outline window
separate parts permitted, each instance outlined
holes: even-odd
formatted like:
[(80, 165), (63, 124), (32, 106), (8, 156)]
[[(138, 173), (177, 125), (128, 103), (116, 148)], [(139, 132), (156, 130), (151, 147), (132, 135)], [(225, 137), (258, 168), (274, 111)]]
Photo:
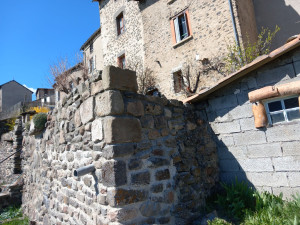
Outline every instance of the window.
[(119, 35), (123, 33), (125, 28), (124, 23), (124, 21), (123, 12), (119, 14), (119, 17), (118, 15), (116, 19), (117, 25), (117, 34)]
[(125, 69), (126, 67), (126, 65), (125, 54), (124, 54), (119, 57), (118, 58), (118, 65), (121, 69)]
[(298, 96), (291, 96), (285, 98), (267, 101), (265, 103), (268, 119), (270, 124), (274, 124), (283, 122), (287, 122), (295, 120), (300, 118), (299, 103)]
[(182, 72), (180, 71), (176, 72), (173, 75), (174, 85), (174, 89), (175, 93), (177, 93), (181, 92), (181, 91), (183, 87), (183, 84), (184, 80), (183, 82)]
[(93, 56), (89, 61), (89, 73), (92, 73), (94, 71), (95, 67), (95, 61)]
[(172, 34), (174, 43), (178, 43), (188, 37), (191, 36), (191, 31), (189, 21), (189, 14), (187, 10), (185, 11), (174, 18), (171, 21)]
[(94, 52), (93, 51), (93, 43), (91, 43), (90, 46), (90, 53)]

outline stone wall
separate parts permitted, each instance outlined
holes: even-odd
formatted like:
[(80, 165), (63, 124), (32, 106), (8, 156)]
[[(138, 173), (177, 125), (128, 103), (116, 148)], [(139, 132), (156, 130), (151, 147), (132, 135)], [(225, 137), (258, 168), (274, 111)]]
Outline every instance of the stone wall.
[(266, 190), (278, 194), (282, 191), (286, 197), (296, 192), (300, 192), (300, 176), (299, 125), (299, 121), (288, 122), (259, 129), (255, 128), (252, 110), (252, 106), (248, 98), (249, 92), (266, 86), (283, 83), (299, 79), (300, 73), (300, 53), (299, 49), (291, 52), (249, 74), (245, 77), (215, 92), (209, 96), (206, 102), (203, 102), (197, 106), (205, 109), (217, 143), (220, 172), (220, 180), (225, 181), (233, 181), (236, 175), (240, 180), (247, 180), (259, 190)]
[[(138, 74), (142, 74), (147, 68), (151, 69), (156, 79), (156, 83), (160, 90), (166, 97), (171, 98), (181, 99), (185, 98), (184, 93), (175, 93), (174, 86), (174, 73), (186, 69), (187, 64), (191, 65), (195, 67), (199, 67), (200, 60), (206, 58), (210, 59), (226, 55), (228, 51), (227, 46), (234, 43), (234, 32), (230, 12), (230, 8), (227, 0), (218, 0), (214, 1), (206, 0), (200, 2), (191, 0), (175, 1), (160, 0), (150, 1), (132, 1), (122, 0), (118, 1), (104, 0), (100, 1), (101, 32), (101, 38), (103, 45), (104, 65), (117, 65), (117, 57), (125, 53), (127, 67), (137, 70)], [(252, 1), (248, 0), (240, 3), (237, 1), (233, 1), (233, 9), (237, 27), (237, 34), (241, 43), (246, 40), (245, 35), (249, 36), (251, 42), (256, 40), (257, 35)], [(170, 23), (171, 19), (177, 15), (185, 9), (189, 9), (190, 21), (190, 25), (192, 35), (179, 43), (175, 44), (172, 39), (172, 29)], [(207, 76), (201, 76), (200, 88), (210, 86), (217, 82), (223, 76), (218, 73), (212, 73)], [(125, 29), (124, 33), (118, 36), (116, 28), (116, 18), (122, 11), (125, 22)], [(200, 57), (196, 62), (196, 55)]]
[[(128, 70), (123, 70), (113, 67), (105, 67), (101, 78), (94, 77), (77, 87), (61, 101), (48, 117), (47, 128), (40, 137), (29, 136), (24, 138), (24, 183), (23, 206), (25, 213), (38, 224), (188, 224), (194, 219), (201, 215), (201, 209), (205, 204), (205, 198), (218, 180), (218, 173), (216, 151), (216, 147), (209, 135), (209, 128), (204, 121), (205, 117), (202, 111), (195, 110), (192, 106), (187, 107), (180, 102), (163, 98), (148, 96), (136, 95), (137, 86), (135, 73)], [(74, 169), (91, 164), (95, 166), (95, 172), (81, 177), (74, 177)]]

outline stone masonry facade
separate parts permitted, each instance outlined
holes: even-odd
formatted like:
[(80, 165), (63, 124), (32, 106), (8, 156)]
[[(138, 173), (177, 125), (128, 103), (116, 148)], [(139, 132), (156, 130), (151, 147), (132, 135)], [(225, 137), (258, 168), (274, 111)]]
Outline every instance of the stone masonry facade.
[[(235, 41), (234, 33), (228, 0), (206, 0), (202, 1), (196, 0), (171, 1), (163, 0), (150, 1), (106, 0), (99, 0), (101, 24), (101, 34), (100, 38), (102, 43), (103, 63), (105, 66), (112, 65), (118, 65), (118, 56), (125, 55), (126, 61), (126, 67), (137, 71), (137, 75), (142, 74), (148, 68), (152, 71), (160, 91), (168, 98), (184, 99), (183, 93), (175, 93), (174, 86), (174, 73), (184, 70), (187, 65), (198, 65), (202, 59), (206, 58), (211, 59), (217, 57), (221, 57), (227, 54), (227, 46)], [(233, 0), (232, 4), (237, 33), (240, 43), (242, 44), (248, 41), (246, 37), (253, 43), (256, 39), (257, 35), (253, 4), (251, 0), (238, 1)], [(170, 23), (174, 17), (187, 9), (189, 16), (188, 25), (190, 29), (190, 36), (175, 44), (172, 39), (172, 31), (173, 27)], [(217, 82), (223, 76), (217, 73), (213, 73), (201, 78), (200, 88), (210, 86)], [(116, 19), (122, 13), (124, 20), (124, 32), (118, 36), (117, 30)]]
[[(23, 155), (24, 186), (23, 197), (23, 206), (25, 214), (38, 224), (179, 224), (188, 224), (201, 215), (201, 210), (205, 205), (205, 199), (218, 180), (217, 156), (216, 147), (210, 135), (208, 124), (204, 121), (205, 115), (204, 111), (198, 110), (191, 106), (185, 106), (179, 101), (150, 96), (137, 95), (137, 85), (135, 72), (123, 70), (111, 66), (104, 68), (102, 76), (94, 76), (85, 82), (76, 87), (63, 99), (59, 102), (53, 112), (48, 114), (47, 128), (42, 134), (35, 136), (24, 136)], [(95, 172), (79, 177), (74, 177), (74, 170), (91, 164), (95, 166)]]
[(232, 83), (210, 95), (207, 99), (198, 104), (198, 108), (205, 108), (217, 145), (220, 171), (220, 180), (225, 182), (232, 181), (237, 177), (241, 180), (246, 180), (256, 188), (260, 190), (266, 190), (277, 195), (282, 191), (286, 198), (300, 191), (300, 157), (299, 144), (300, 140), (299, 135), (299, 120), (279, 124), (259, 129), (255, 128), (252, 106), (248, 98), (248, 92), (271, 85), (286, 83), (299, 79), (300, 73), (300, 52), (299, 48), (290, 52), (252, 72), (245, 77)]

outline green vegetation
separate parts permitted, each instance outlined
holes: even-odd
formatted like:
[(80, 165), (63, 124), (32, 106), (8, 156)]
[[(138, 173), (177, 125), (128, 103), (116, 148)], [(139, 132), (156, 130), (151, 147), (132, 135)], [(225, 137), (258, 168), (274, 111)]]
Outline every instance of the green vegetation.
[(36, 130), (38, 131), (42, 131), (45, 127), (45, 125), (47, 121), (47, 114), (45, 113), (39, 113), (35, 115), (34, 114), (33, 120), (35, 127)]
[(7, 119), (5, 125), (7, 127), (8, 131), (12, 131), (14, 129), (16, 118), (10, 118), (12, 119)]
[(258, 36), (257, 40), (255, 43), (251, 43), (248, 37), (248, 40), (244, 45), (243, 47), (236, 44), (234, 45), (230, 45), (226, 48), (228, 48), (228, 53), (226, 59), (225, 57), (226, 70), (230, 73), (238, 70), (245, 65), (252, 62), (255, 59), (259, 56), (270, 53), (270, 47), (274, 38), (276, 34), (280, 29), (277, 25), (272, 33), (271, 30), (263, 27), (261, 32)]
[(28, 132), (30, 129), (30, 125), (31, 125), (30, 121), (27, 121), (25, 124), (25, 128)]
[(15, 207), (11, 206), (5, 209), (4, 209), (2, 213), (0, 213), (0, 224), (5, 225), (29, 225), (29, 221), (28, 218), (22, 218), (22, 212), (20, 207)]
[(232, 224), (255, 225), (267, 225), (271, 224), (278, 225), (300, 225), (300, 195), (294, 196), (292, 200), (289, 201), (283, 200), (282, 193), (278, 196), (265, 192), (260, 193), (247, 186), (244, 182), (240, 183), (236, 181), (232, 185), (222, 184), (223, 189), (224, 189), (222, 193), (216, 195), (215, 199), (210, 199), (210, 203), (208, 203), (208, 209), (210, 210), (213, 208), (217, 209), (218, 213), (223, 219), (217, 218), (207, 224), (211, 225), (228, 225)]

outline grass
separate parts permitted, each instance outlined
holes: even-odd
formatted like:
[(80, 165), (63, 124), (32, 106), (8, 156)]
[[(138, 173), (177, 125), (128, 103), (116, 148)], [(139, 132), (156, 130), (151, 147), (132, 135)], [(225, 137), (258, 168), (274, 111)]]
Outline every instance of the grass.
[(0, 224), (5, 225), (29, 225), (29, 221), (28, 218), (24, 218), (22, 217), (23, 215), (20, 207), (11, 206), (3, 210), (0, 214)]
[(293, 197), (290, 201), (284, 200), (282, 194), (278, 196), (265, 192), (261, 193), (247, 186), (245, 183), (236, 181), (232, 185), (222, 184), (223, 191), (208, 201), (208, 210), (215, 209), (217, 210), (220, 217), (208, 222), (208, 225), (230, 225), (234, 224), (251, 225), (300, 225), (300, 195), (293, 196)]

